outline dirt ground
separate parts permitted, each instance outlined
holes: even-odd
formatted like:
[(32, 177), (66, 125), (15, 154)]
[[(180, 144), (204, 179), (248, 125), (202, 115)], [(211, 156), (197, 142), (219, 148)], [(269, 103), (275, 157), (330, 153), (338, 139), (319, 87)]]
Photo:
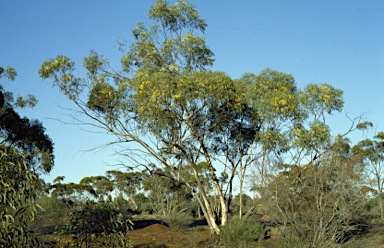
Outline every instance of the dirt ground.
[[(133, 242), (135, 248), (138, 247), (142, 248), (147, 247), (181, 247), (185, 248), (190, 247), (210, 247), (210, 238), (210, 233), (205, 221), (197, 220), (191, 226), (176, 230), (168, 227), (166, 224), (158, 220), (146, 220), (141, 219), (139, 220), (133, 220), (133, 230), (126, 233), (126, 234)], [(54, 241), (56, 236), (53, 233), (53, 228), (46, 228), (42, 234), (41, 239), (44, 247), (59, 247), (59, 245)], [(59, 243), (67, 243), (71, 238), (63, 238)]]
[(198, 227), (191, 228), (187, 228), (183, 230), (175, 230), (161, 224), (154, 224), (149, 226), (142, 229), (134, 230), (127, 234), (133, 242), (135, 247), (206, 247), (206, 243), (208, 243), (210, 236), (209, 230), (201, 229)]
[[(127, 232), (127, 236), (132, 240), (135, 248), (145, 248), (149, 247), (166, 248), (180, 247), (185, 248), (222, 247), (219, 242), (211, 239), (209, 228), (204, 220), (197, 220), (189, 227), (181, 228), (176, 230), (168, 227), (166, 224), (159, 220), (137, 219), (132, 221), (134, 224), (134, 230)], [(384, 225), (372, 225), (363, 232), (356, 236), (355, 236), (353, 241), (338, 247), (370, 247), (375, 248), (384, 247)], [(275, 247), (275, 241), (281, 238), (278, 229), (263, 219), (254, 218), (263, 223), (270, 230), (269, 235), (263, 242), (262, 247), (269, 248)], [(60, 247), (52, 242), (55, 236), (47, 229), (48, 233), (43, 234), (42, 239), (45, 247)], [(69, 241), (65, 239), (61, 241)]]

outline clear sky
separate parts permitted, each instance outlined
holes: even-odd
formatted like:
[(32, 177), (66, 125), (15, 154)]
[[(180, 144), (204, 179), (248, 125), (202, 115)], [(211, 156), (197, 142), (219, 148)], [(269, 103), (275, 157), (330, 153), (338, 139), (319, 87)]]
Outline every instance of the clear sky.
[[(189, 0), (195, 6), (203, 19), (207, 19), (208, 27), (204, 35), (208, 45), (215, 54), (216, 61), (212, 70), (224, 71), (233, 78), (238, 78), (245, 72), (259, 73), (263, 69), (267, 67), (293, 75), (299, 88), (303, 88), (307, 83), (327, 83), (344, 91), (345, 106), (343, 112), (329, 117), (328, 121), (334, 135), (345, 132), (351, 126), (346, 114), (353, 118), (365, 113), (365, 119), (373, 122), (376, 128), (367, 134), (371, 137), (375, 131), (384, 131), (384, 1), (379, 0), (371, 1), (296, 0), (226, 1)], [(85, 72), (81, 67), (83, 58), (93, 49), (109, 58), (113, 65), (118, 66), (122, 54), (117, 50), (116, 41), (120, 38), (127, 40), (129, 45), (133, 40), (130, 32), (138, 22), (143, 22), (148, 28), (152, 23), (147, 20), (146, 12), (153, 1), (95, 1), (65, 0), (67, 1), (36, 0), (34, 1), (5, 1), (1, 2), (0, 27), (0, 66), (13, 66), (18, 72), (17, 80), (10, 82), (4, 79), (0, 82), (6, 90), (22, 96), (29, 94), (35, 95), (40, 103), (32, 110), (20, 110), (19, 114), (42, 121), (47, 133), (52, 139), (55, 145), (55, 166), (50, 175), (44, 177), (49, 183), (58, 176), (66, 176), (65, 182), (78, 182), (85, 176), (104, 175), (105, 171), (115, 169), (105, 165), (116, 163), (119, 158), (110, 156), (114, 149), (107, 149), (100, 152), (80, 152), (103, 144), (112, 139), (102, 134), (96, 134), (82, 131), (80, 126), (66, 125), (57, 120), (72, 122), (64, 108), (76, 107), (60, 93), (57, 88), (52, 88), (49, 82), (43, 81), (38, 77), (38, 69), (45, 60), (61, 55), (66, 55), (77, 63), (78, 76), (85, 76)], [(348, 136), (355, 142), (364, 137), (362, 133), (356, 132)]]

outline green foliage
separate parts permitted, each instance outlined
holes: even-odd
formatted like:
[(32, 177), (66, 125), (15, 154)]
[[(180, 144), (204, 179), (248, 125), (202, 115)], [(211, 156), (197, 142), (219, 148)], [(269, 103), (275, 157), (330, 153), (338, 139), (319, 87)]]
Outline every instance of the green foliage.
[(42, 206), (45, 210), (46, 211), (56, 209), (58, 209), (64, 206), (64, 204), (59, 200), (56, 197), (52, 196), (45, 195), (41, 197), (36, 201), (40, 204), (38, 205)]
[(0, 115), (0, 127), (1, 125), (0, 133), (3, 143), (11, 145), (21, 151), (25, 157), (27, 165), (31, 166), (31, 168), (36, 167), (40, 167), (40, 170), (44, 172), (50, 172), (54, 163), (53, 146), (53, 142), (45, 133), (45, 129), (42, 125), (42, 123), (36, 120), (30, 120), (25, 117), (21, 118), (11, 107), (3, 107), (1, 100), (1, 91), (0, 93), (0, 108), (4, 109)]
[(47, 78), (52, 77), (55, 79), (55, 83), (65, 95), (72, 99), (76, 96), (82, 92), (84, 84), (82, 80), (73, 76), (74, 66), (75, 63), (70, 61), (68, 57), (61, 55), (63, 56), (57, 56), (56, 60), (52, 60), (44, 62), (39, 72), (42, 78)]
[[(0, 85), (0, 92), (1, 90), (0, 99), (0, 103), (4, 100), (5, 104), (9, 107), (11, 106), (24, 108), (25, 107), (34, 107), (37, 103), (37, 99), (32, 95), (28, 95), (26, 99), (22, 98), (24, 97), (19, 96), (15, 102), (14, 100), (13, 93), (11, 92), (5, 92), (3, 91), (3, 87), (4, 86)], [(17, 73), (15, 69), (8, 66), (5, 70), (4, 68), (0, 66), (0, 80), (4, 77), (11, 81), (15, 80), (15, 78), (17, 75)], [(0, 104), (1, 107), (4, 104)]]
[[(92, 184), (88, 184), (90, 182), (89, 177), (85, 177), (80, 184), (72, 183), (62, 183), (65, 177), (63, 176), (59, 176), (53, 180), (53, 184), (47, 186), (47, 192), (51, 191), (51, 195), (62, 200), (71, 204), (75, 201), (83, 201), (90, 198), (89, 196), (93, 196), (96, 200), (98, 197), (100, 192), (96, 192), (95, 188)], [(83, 183), (88, 179), (88, 183)], [(89, 195), (84, 194), (89, 193)]]
[(35, 203), (37, 193), (33, 185), (38, 179), (37, 174), (33, 173), (25, 163), (24, 158), (19, 154), (15, 148), (8, 147), (0, 143), (0, 215), (1, 223), (0, 242), (3, 247), (35, 247), (39, 245), (37, 238), (26, 231), (28, 221), (33, 221), (37, 212), (37, 207), (41, 207)]
[(172, 211), (172, 212), (161, 218), (169, 227), (176, 230), (181, 230), (179, 229), (185, 228), (189, 226), (193, 223), (194, 219), (191, 215), (186, 212), (183, 211), (179, 212), (176, 210)]
[(8, 66), (5, 70), (4, 68), (0, 66), (0, 79), (4, 77), (8, 78), (10, 80), (14, 80), (17, 75), (17, 73), (15, 69), (11, 67)]
[[(365, 170), (370, 180), (371, 187), (377, 189), (376, 194), (378, 196), (383, 195), (384, 183), (384, 132), (380, 132), (375, 135), (373, 140), (369, 139), (362, 140), (356, 145), (352, 147), (352, 153), (360, 157), (361, 161), (365, 163)], [(378, 201), (380, 206), (381, 218), (384, 219), (384, 203), (382, 198), (378, 197)], [(368, 125), (372, 126), (372, 123), (360, 123), (364, 126)]]
[(158, 207), (155, 207), (153, 203), (147, 202), (143, 202), (145, 203), (141, 203), (137, 211), (138, 211), (139, 214), (146, 215), (156, 213), (158, 211)]
[(118, 208), (117, 208), (110, 202), (104, 202), (96, 203), (87, 201), (84, 205), (81, 205), (79, 209), (73, 211), (70, 215), (70, 224), (65, 226), (57, 232), (58, 236), (57, 240), (67, 237), (74, 237), (74, 241), (68, 241), (63, 247), (132, 247), (132, 241), (126, 236), (126, 232), (132, 229), (133, 223), (129, 220), (124, 220), (122, 215)]
[(220, 235), (222, 243), (227, 247), (251, 247), (261, 243), (264, 238), (266, 231), (265, 227), (260, 223), (256, 221), (252, 221), (248, 219), (244, 220), (236, 216), (231, 219), (222, 229)]
[(140, 204), (140, 197), (137, 196), (137, 193), (141, 190), (142, 186), (143, 174), (139, 172), (132, 172), (126, 173), (119, 171), (107, 171), (107, 177), (112, 183), (113, 184), (113, 188), (118, 190), (119, 196), (123, 197), (127, 197), (130, 202), (131, 200), (131, 202), (133, 206), (133, 210), (137, 210)]
[(137, 211), (131, 210), (133, 209), (130, 204), (130, 202), (125, 199), (121, 196), (119, 196), (113, 199), (113, 203), (121, 212), (126, 218), (130, 218), (133, 216), (131, 215), (137, 214)]
[[(36, 105), (37, 101), (35, 97), (29, 94), (26, 100), (19, 96), (15, 102), (13, 94), (14, 93), (5, 91), (0, 83), (0, 141), (4, 144), (17, 148), (23, 154), (26, 163), (32, 170), (39, 166), (41, 172), (49, 172), (52, 168), (54, 163), (53, 148), (53, 142), (45, 133), (45, 129), (38, 120), (31, 120), (25, 117), (21, 117), (14, 109), (17, 107), (32, 107)], [(5, 70), (0, 66), (0, 79), (4, 76), (13, 81), (17, 74), (15, 70), (9, 67)]]
[[(34, 233), (38, 235), (40, 242), (44, 244), (48, 240), (44, 238), (44, 235), (48, 233), (52, 233), (52, 229), (56, 226), (60, 226), (64, 225), (68, 223), (68, 217), (71, 210), (71, 207), (64, 202), (60, 199), (58, 199), (54, 196), (50, 196), (46, 194), (47, 195), (38, 196), (36, 203), (40, 205), (44, 210), (39, 210), (36, 214), (35, 220), (28, 225), (28, 230), (30, 230)], [(54, 243), (54, 240), (48, 241)]]
[(275, 244), (275, 247), (278, 248), (303, 248), (307, 247), (305, 246), (303, 241), (302, 238), (288, 234), (286, 235), (285, 235), (283, 240), (277, 240)]
[(105, 197), (109, 197), (109, 193), (113, 191), (114, 189), (113, 184), (114, 183), (107, 178), (108, 177), (100, 176), (96, 176), (94, 177), (85, 177), (80, 181), (79, 185), (81, 189), (83, 185), (85, 187), (88, 185), (92, 186), (92, 187), (95, 191), (95, 195), (99, 196), (99, 199), (104, 200)]
[(373, 125), (372, 122), (365, 121), (367, 122), (359, 123), (356, 127), (357, 129), (364, 130), (368, 129), (370, 126), (372, 129)]
[(244, 206), (243, 211), (243, 213), (247, 211), (253, 204), (253, 201), (251, 197), (246, 194), (243, 194), (242, 199), (242, 203), (240, 203), (240, 194), (237, 194), (232, 200), (229, 207), (230, 212), (232, 215), (239, 214), (240, 208), (240, 204), (242, 204)]

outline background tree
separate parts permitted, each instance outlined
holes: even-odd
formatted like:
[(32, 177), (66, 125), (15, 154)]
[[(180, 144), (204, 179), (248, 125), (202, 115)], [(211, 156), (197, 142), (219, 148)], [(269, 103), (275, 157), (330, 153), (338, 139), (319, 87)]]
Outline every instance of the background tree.
[(142, 188), (142, 186), (143, 174), (139, 172), (132, 172), (126, 173), (119, 171), (107, 171), (106, 173), (108, 178), (113, 182), (114, 186), (118, 191), (119, 192), (119, 196), (124, 197), (125, 195), (128, 199), (128, 201), (131, 201), (134, 207), (133, 210), (138, 210), (138, 209), (140, 202), (137, 202), (135, 195), (139, 193)]
[(107, 177), (103, 176), (93, 176), (89, 177), (85, 177), (81, 180), (79, 184), (84, 187), (91, 186), (95, 192), (94, 196), (98, 196), (99, 200), (104, 200), (111, 199), (111, 197), (110, 193), (114, 190), (113, 186), (113, 182), (108, 179)]
[(370, 181), (371, 187), (377, 188), (377, 198), (379, 203), (380, 209), (380, 214), (382, 219), (384, 219), (383, 193), (384, 181), (384, 132), (380, 132), (375, 135), (373, 140), (367, 139), (361, 141), (356, 145), (352, 149), (355, 154), (362, 156), (362, 160), (366, 162), (367, 164), (365, 168), (368, 175), (368, 177), (373, 177)]
[[(23, 108), (26, 107), (32, 107), (36, 105), (37, 101), (35, 97), (29, 94), (26, 98), (20, 96), (15, 100), (12, 92), (6, 92), (0, 83), (0, 140), (5, 144), (16, 148), (24, 155), (26, 164), (32, 169), (38, 169), (35, 167), (39, 167), (41, 172), (50, 172), (54, 164), (53, 146), (53, 142), (45, 133), (45, 129), (38, 120), (31, 120), (25, 117), (20, 117), (18, 113), (14, 110), (17, 107)], [(10, 80), (14, 80), (17, 73), (15, 69), (8, 67), (4, 70), (3, 67), (0, 67), (0, 79), (4, 77), (8, 78)]]
[[(14, 108), (33, 107), (37, 101), (31, 94), (25, 99), (19, 96), (15, 102), (13, 93), (5, 91), (0, 83), (0, 189), (0, 218), (2, 221), (0, 236), (0, 243), (7, 247), (35, 247), (39, 245), (35, 236), (27, 233), (26, 229), (30, 221), (33, 221), (37, 211), (36, 207), (40, 207), (36, 202), (36, 198), (38, 194), (39, 180), (37, 168), (42, 172), (49, 172), (53, 165), (53, 146), (52, 142), (44, 132), (45, 130), (37, 120), (30, 120), (26, 118), (22, 118), (15, 112)], [(14, 80), (17, 74), (16, 70), (10, 67), (4, 68), (0, 66), (0, 79), (7, 78), (10, 80)]]
[(185, 207), (192, 198), (191, 190), (186, 185), (175, 180), (170, 180), (169, 177), (171, 177), (169, 172), (157, 170), (155, 173), (150, 174), (146, 174), (143, 179), (143, 190), (147, 192), (147, 197), (149, 201), (153, 203), (153, 209), (158, 213), (167, 216), (174, 214), (181, 210), (187, 210), (190, 206)]

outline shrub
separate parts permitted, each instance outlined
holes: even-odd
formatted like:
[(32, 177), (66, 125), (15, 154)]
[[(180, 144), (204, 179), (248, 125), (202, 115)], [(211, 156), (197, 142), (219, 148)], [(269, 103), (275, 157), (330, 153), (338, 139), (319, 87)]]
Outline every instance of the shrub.
[(130, 208), (130, 202), (129, 202), (122, 197), (118, 197), (114, 199), (114, 203), (121, 212), (126, 218), (130, 218), (133, 216), (131, 215), (139, 214), (139, 212)]
[(0, 242), (3, 247), (36, 247), (40, 245), (35, 234), (30, 236), (26, 230), (27, 226), (27, 221), (33, 221), (37, 211), (36, 207), (41, 207), (35, 203), (37, 192), (33, 185), (38, 180), (38, 176), (26, 165), (23, 157), (19, 154), (15, 148), (8, 147), (0, 143), (0, 217), (1, 221), (0, 228)]
[[(187, 200), (182, 202), (178, 205), (178, 209), (183, 209), (184, 211), (184, 212), (193, 217), (196, 218), (198, 217), (198, 210), (199, 212), (198, 202), (196, 201)], [(200, 214), (203, 215), (203, 213)]]
[(29, 230), (33, 231), (34, 233), (41, 234), (46, 234), (51, 233), (52, 227), (57, 226), (63, 225), (67, 222), (66, 217), (70, 214), (71, 208), (66, 205), (63, 201), (58, 199), (54, 196), (43, 195), (45, 196), (41, 196), (37, 199), (37, 203), (45, 210), (40, 210), (36, 215), (35, 220), (28, 226)]
[(241, 219), (236, 216), (231, 219), (222, 229), (220, 234), (221, 240), (224, 245), (228, 247), (251, 247), (252, 245), (256, 245), (261, 243), (263, 239), (266, 232), (265, 226), (256, 221), (247, 220)]
[(68, 234), (75, 239), (73, 242), (70, 241), (62, 247), (132, 247), (132, 242), (126, 237), (125, 232), (132, 229), (132, 222), (128, 220), (124, 222), (121, 212), (110, 202), (101, 202), (97, 203), (91, 202), (87, 202), (78, 209), (73, 211), (70, 215), (70, 224), (63, 227), (58, 233), (58, 240)]
[(141, 204), (140, 205), (138, 209), (138, 213), (141, 214), (145, 215), (148, 214), (152, 214), (154, 213), (153, 204), (152, 204), (148, 202), (145, 202)]
[(179, 229), (184, 228), (189, 226), (193, 223), (194, 219), (191, 215), (185, 212), (178, 212), (174, 211), (172, 212), (166, 216), (162, 217), (162, 219), (170, 228), (175, 229)]
[(65, 209), (66, 211), (68, 208), (67, 204), (61, 200), (60, 200), (56, 198), (58, 197), (45, 195), (37, 199), (37, 203), (45, 210), (45, 214), (53, 212), (59, 214), (63, 213)]

